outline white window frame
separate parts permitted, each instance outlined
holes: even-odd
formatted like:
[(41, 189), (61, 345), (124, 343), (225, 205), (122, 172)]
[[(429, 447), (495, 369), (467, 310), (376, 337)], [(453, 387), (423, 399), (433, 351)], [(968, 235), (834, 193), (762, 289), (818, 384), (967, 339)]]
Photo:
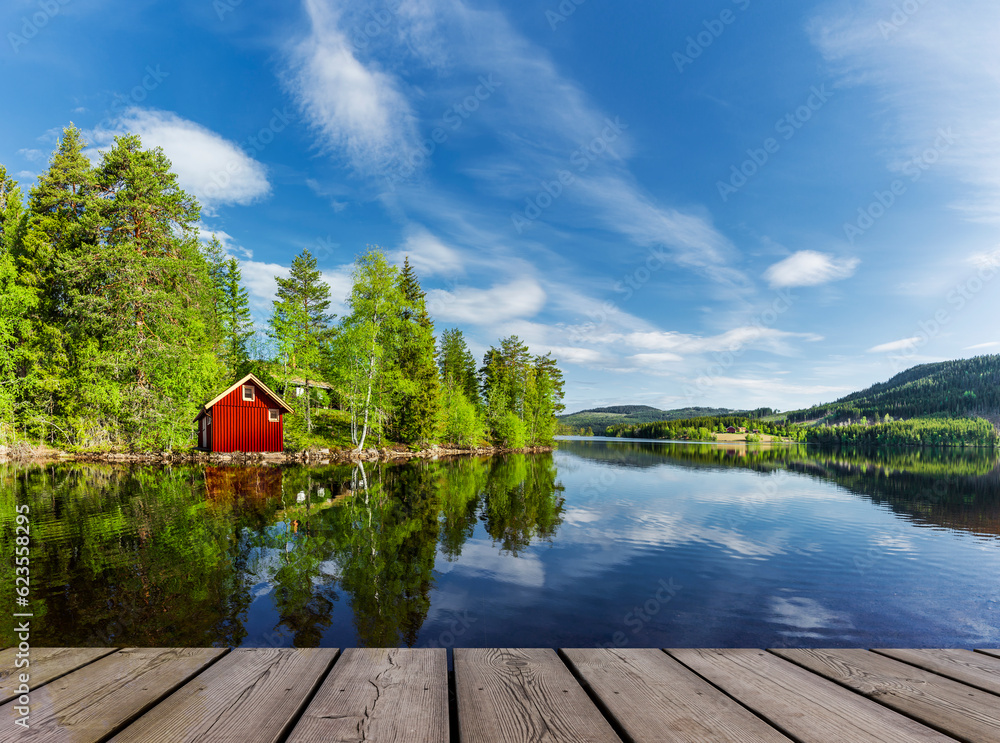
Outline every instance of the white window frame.
[[(242, 386), (242, 401), (255, 401), (255, 389), (254, 385), (250, 384), (246, 384)], [(247, 397), (248, 390), (250, 395), (251, 396)]]
[(280, 422), (280, 410), (271, 408), (268, 411), (268, 422)]

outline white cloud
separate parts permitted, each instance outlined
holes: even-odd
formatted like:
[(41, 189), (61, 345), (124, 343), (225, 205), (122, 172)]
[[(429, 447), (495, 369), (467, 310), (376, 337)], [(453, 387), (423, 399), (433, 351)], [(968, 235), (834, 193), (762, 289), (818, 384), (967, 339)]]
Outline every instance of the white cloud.
[(773, 328), (753, 326), (737, 327), (716, 336), (699, 336), (672, 331), (631, 333), (621, 338), (627, 345), (639, 349), (663, 352), (686, 354), (700, 354), (718, 352), (731, 352), (747, 348), (760, 348), (784, 355), (791, 355), (791, 350), (787, 341), (798, 339), (813, 342), (822, 340), (822, 337), (811, 333), (799, 333), (784, 331)]
[(367, 68), (355, 55), (345, 33), (338, 27), (341, 13), (336, 3), (319, 0), (303, 0), (310, 24), (309, 35), (292, 51), (293, 66), (289, 79), (289, 87), (308, 120), (321, 134), (326, 145), (344, 155), (352, 166), (366, 175), (374, 175), (384, 171), (400, 152), (411, 152), (416, 138), (412, 112), (396, 78), (371, 66)]
[(415, 226), (410, 229), (402, 248), (390, 255), (390, 260), (401, 265), (407, 256), (420, 277), (437, 275), (454, 276), (464, 273), (462, 256), (457, 250), (446, 245), (423, 227)]
[(838, 259), (831, 255), (803, 249), (768, 268), (764, 275), (772, 287), (777, 288), (804, 286), (814, 286), (846, 278), (852, 276), (860, 262), (857, 258)]
[(912, 350), (921, 339), (920, 337), (910, 337), (874, 346), (868, 349), (867, 353), (885, 353), (903, 350)]
[(965, 347), (963, 350), (981, 350), (990, 348), (994, 348), (1000, 346), (1000, 341), (990, 342), (982, 343)]
[(31, 162), (39, 161), (43, 156), (42, 151), (37, 149), (19, 149), (18, 154), (22, 155), (26, 159)]
[(125, 111), (110, 130), (98, 130), (92, 133), (92, 138), (99, 147), (106, 148), (113, 143), (114, 137), (126, 133), (133, 133), (140, 137), (145, 148), (161, 147), (170, 160), (180, 186), (193, 195), (210, 211), (217, 205), (247, 205), (267, 195), (271, 191), (264, 166), (249, 156), (236, 144), (201, 125), (181, 118), (174, 113), (133, 107)]
[(894, 137), (886, 142), (890, 166), (897, 169), (933, 145), (941, 130), (953, 129), (954, 142), (941, 153), (932, 170), (943, 169), (972, 185), (955, 206), (973, 220), (1000, 221), (1000, 113), (995, 102), (1000, 89), (1000, 46), (996, 42), (996, 30), (1000, 25), (1000, 6), (993, 0), (918, 3), (916, 12), (905, 14), (901, 25), (892, 21), (896, 7), (881, 0), (841, 0), (808, 26), (814, 42), (830, 63), (840, 70), (846, 83), (868, 87), (880, 97), (885, 113), (895, 119), (887, 129)]
[(441, 290), (428, 291), (428, 311), (437, 320), (478, 325), (491, 325), (515, 318), (532, 317), (545, 306), (546, 292), (534, 279), (522, 278), (505, 285), (496, 285), (489, 289), (479, 289), (468, 287), (459, 287), (453, 291)]

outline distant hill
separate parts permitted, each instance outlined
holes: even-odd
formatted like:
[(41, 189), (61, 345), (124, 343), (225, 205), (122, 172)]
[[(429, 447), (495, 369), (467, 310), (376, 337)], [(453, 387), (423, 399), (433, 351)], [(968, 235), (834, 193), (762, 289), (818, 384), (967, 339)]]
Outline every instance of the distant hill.
[(580, 411), (575, 413), (558, 417), (558, 421), (565, 426), (580, 431), (592, 430), (595, 435), (604, 435), (609, 425), (634, 425), (662, 421), (667, 421), (708, 416), (727, 415), (739, 412), (724, 408), (692, 407), (666, 411), (643, 405), (617, 405)]
[(889, 414), (894, 420), (931, 416), (948, 417), (979, 416), (997, 423), (1000, 419), (1000, 355), (989, 355), (966, 359), (919, 365), (897, 374), (887, 381), (848, 395), (832, 403), (783, 414), (791, 422), (809, 421), (823, 419), (829, 422), (856, 421), (866, 417), (870, 423)]

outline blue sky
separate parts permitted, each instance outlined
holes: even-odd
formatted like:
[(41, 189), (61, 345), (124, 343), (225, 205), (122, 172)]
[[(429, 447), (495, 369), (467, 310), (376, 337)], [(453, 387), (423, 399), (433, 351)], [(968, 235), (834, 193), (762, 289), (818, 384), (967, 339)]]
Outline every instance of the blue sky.
[(181, 0), (171, 3), (107, 0), (9, 0), (1, 8), (0, 160), (27, 188), (41, 172), (63, 126), (74, 121), (97, 150), (128, 130), (166, 151), (184, 187), (203, 200), (203, 234), (217, 233), (241, 264), (258, 319), (265, 321), (278, 275), (304, 247), (313, 250), (341, 308), (355, 255), (377, 243), (400, 262), (408, 254), (421, 277), (438, 330), (459, 326), (478, 355), (503, 335), (518, 334), (536, 352), (553, 351), (566, 372), (568, 409), (619, 403), (795, 408), (834, 399), (918, 363), (1000, 352), (1000, 238), (1000, 44), (1000, 5), (986, 0), (840, 0), (776, 4), (753, 0), (611, 3), (604, 0), (412, 0), (265, 2), (261, 0)]

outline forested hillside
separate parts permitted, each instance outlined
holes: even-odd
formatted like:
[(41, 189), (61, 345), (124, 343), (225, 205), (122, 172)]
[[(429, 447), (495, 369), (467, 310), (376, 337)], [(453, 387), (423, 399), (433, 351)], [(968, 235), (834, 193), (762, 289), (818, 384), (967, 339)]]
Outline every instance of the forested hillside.
[(711, 416), (726, 415), (736, 412), (728, 409), (720, 408), (694, 407), (664, 411), (653, 407), (641, 405), (620, 405), (586, 410), (568, 415), (560, 416), (559, 422), (563, 431), (567, 433), (605, 435), (609, 427), (635, 426), (647, 423)]
[(305, 393), (292, 398), (296, 413), (285, 418), (286, 447), (401, 444), (419, 447), (435, 442), (468, 446), (490, 443), (511, 448), (551, 443), (562, 407), (563, 379), (554, 357), (534, 354), (514, 335), (489, 348), (479, 369), (459, 330), (447, 330), (436, 339), (419, 280), (408, 260), (396, 267), (377, 246), (341, 261), (355, 260), (347, 314), (339, 319), (330, 314), (331, 296), (315, 258), (306, 249), (294, 258), (287, 276), (275, 277), (278, 289), (265, 327), (254, 326), (238, 260), (226, 254), (218, 241), (201, 242), (201, 205), (181, 188), (162, 149), (144, 149), (138, 136), (121, 136), (92, 162), (80, 131), (70, 125), (27, 198), (0, 166), (0, 446), (41, 443), (78, 450), (171, 450), (195, 445), (194, 416), (201, 405), (250, 371), (285, 396), (294, 384)]
[(1000, 355), (990, 355), (967, 359), (919, 365), (898, 374), (886, 382), (873, 385), (865, 390), (850, 394), (832, 403), (785, 414), (790, 423), (823, 419), (830, 423), (886, 421), (886, 415), (891, 419), (905, 419), (933, 415), (949, 417), (978, 416), (997, 421), (1000, 417)]

